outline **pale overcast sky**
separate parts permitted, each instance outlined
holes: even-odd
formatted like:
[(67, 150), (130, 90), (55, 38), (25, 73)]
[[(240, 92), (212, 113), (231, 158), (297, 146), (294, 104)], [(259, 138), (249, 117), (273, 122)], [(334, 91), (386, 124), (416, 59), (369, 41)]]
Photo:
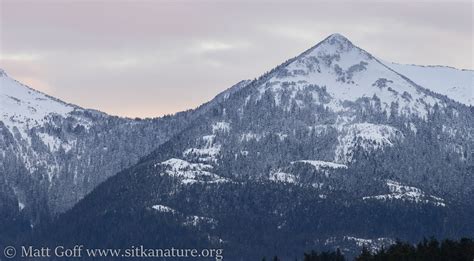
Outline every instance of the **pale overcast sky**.
[(444, 65), (473, 70), (473, 1), (260, 1), (178, 1), (46, 0), (0, 0), (0, 66), (11, 76), (37, 89), (64, 100), (84, 107), (97, 109), (114, 115), (152, 117), (196, 107), (240, 80), (255, 78), (286, 60), (297, 55), (333, 33), (341, 33), (361, 48), (384, 60), (402, 63), (429, 65)]

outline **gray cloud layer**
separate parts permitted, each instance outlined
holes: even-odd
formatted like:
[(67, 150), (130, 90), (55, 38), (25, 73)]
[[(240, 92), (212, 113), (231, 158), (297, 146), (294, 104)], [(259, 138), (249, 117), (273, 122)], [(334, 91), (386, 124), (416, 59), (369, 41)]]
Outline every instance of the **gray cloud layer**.
[(436, 1), (415, 2), (411, 1), (337, 1), (333, 2), (237, 1), (41, 1), (3, 0), (0, 4), (0, 66), (14, 77), (36, 88), (72, 103), (118, 115), (131, 116), (157, 116), (194, 107), (208, 100), (221, 91), (242, 79), (253, 78), (307, 49), (331, 33), (340, 32), (358, 45), (381, 59), (403, 63), (426, 64), (439, 64), (469, 69), (473, 69), (473, 3), (469, 1), (452, 2)]

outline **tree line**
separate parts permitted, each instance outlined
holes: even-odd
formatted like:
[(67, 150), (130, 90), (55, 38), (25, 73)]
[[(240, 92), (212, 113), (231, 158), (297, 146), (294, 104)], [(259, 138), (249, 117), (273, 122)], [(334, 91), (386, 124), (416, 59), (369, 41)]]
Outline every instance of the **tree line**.
[[(415, 245), (397, 240), (397, 242), (387, 248), (383, 247), (375, 251), (370, 251), (366, 245), (363, 246), (361, 252), (352, 260), (359, 261), (474, 261), (474, 243), (473, 239), (463, 238), (458, 241), (447, 239), (440, 241), (433, 239), (425, 239)], [(339, 248), (334, 251), (324, 251), (322, 252), (312, 251), (303, 255), (302, 259), (294, 259), (305, 261), (344, 261), (349, 259), (344, 256)], [(285, 261), (276, 256), (270, 259), (263, 258), (262, 261)]]

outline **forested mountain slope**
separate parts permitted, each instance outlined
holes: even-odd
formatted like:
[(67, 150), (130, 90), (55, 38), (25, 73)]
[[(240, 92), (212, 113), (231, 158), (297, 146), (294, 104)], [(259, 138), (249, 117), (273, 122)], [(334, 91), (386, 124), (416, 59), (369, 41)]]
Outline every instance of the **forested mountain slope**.
[(148, 154), (177, 133), (184, 129), (199, 115), (213, 108), (213, 104), (226, 98), (224, 94), (236, 90), (247, 82), (243, 81), (212, 101), (196, 109), (161, 118), (149, 119), (132, 119), (113, 116), (94, 110), (84, 109), (49, 96), (24, 85), (13, 79), (1, 69), (0, 76), (0, 213), (1, 225), (0, 234), (6, 237), (18, 235), (18, 231), (26, 231), (43, 221), (48, 221), (53, 216), (69, 209), (100, 183), (120, 171), (136, 163), (142, 157)]
[(474, 116), (473, 108), (421, 85), (353, 44), (343, 36), (335, 34), (298, 56), (286, 62), (228, 95), (227, 99), (216, 102), (213, 108), (201, 114), (188, 126), (134, 166), (123, 171), (103, 183), (71, 210), (62, 215), (46, 233), (38, 233), (33, 240), (41, 242), (87, 242), (95, 246), (112, 245), (118, 247), (141, 243), (150, 247), (183, 246), (221, 247), (226, 249), (229, 260), (245, 260), (271, 254), (292, 258), (291, 254), (307, 250), (344, 246), (343, 250), (349, 253), (362, 244), (368, 244), (376, 248), (400, 238), (407, 240), (418, 240), (424, 236), (449, 237), (474, 236), (472, 195), (474, 191)]

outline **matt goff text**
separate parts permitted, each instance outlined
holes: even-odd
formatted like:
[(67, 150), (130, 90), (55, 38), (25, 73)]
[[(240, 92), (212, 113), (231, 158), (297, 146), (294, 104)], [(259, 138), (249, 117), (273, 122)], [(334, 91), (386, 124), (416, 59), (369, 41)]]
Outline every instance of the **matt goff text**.
[(210, 258), (218, 261), (223, 260), (223, 249), (178, 249), (173, 247), (164, 249), (152, 249), (146, 248), (142, 245), (137, 247), (135, 246), (125, 249), (93, 249), (85, 248), (84, 245), (76, 245), (73, 247), (57, 246), (53, 248), (47, 247), (22, 246), (18, 248), (11, 246), (4, 247), (4, 256), (9, 259), (12, 259), (16, 257), (27, 258), (47, 258), (54, 257), (71, 259), (69, 258), (93, 257), (104, 257), (127, 258), (145, 258), (149, 257), (160, 258), (175, 258), (179, 257), (204, 258)]

